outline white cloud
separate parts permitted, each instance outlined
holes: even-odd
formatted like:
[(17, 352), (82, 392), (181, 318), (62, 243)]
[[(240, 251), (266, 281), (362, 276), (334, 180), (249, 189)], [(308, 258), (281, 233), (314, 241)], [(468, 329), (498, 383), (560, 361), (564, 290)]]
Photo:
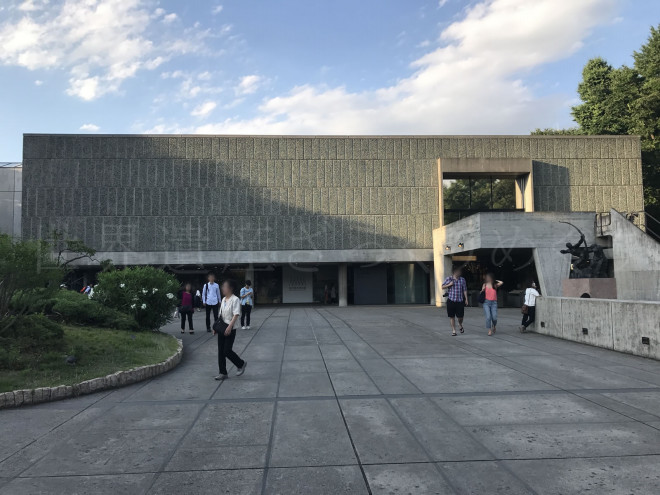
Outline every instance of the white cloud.
[(197, 117), (206, 117), (216, 108), (217, 104), (211, 101), (207, 101), (197, 106), (191, 113), (192, 116)]
[(167, 24), (170, 24), (177, 20), (178, 18), (177, 14), (173, 13), (172, 13), (165, 15), (163, 18), (163, 22)]
[(41, 80), (35, 80), (34, 83), (36, 86), (40, 86), (43, 85), (43, 81)]
[(92, 132), (96, 132), (100, 130), (100, 126), (90, 123), (86, 123), (88, 124), (84, 124), (78, 128), (82, 131)]
[(176, 19), (176, 14), (167, 14), (161, 9), (151, 12), (151, 0), (66, 0), (55, 2), (44, 0), (27, 0), (19, 6), (22, 10), (6, 17), (0, 23), (0, 65), (20, 66), (32, 70), (48, 68), (66, 71), (69, 75), (69, 86), (67, 93), (85, 100), (91, 100), (109, 92), (117, 91), (125, 80), (135, 76), (140, 70), (152, 70), (176, 55), (200, 49), (203, 38), (209, 34), (198, 30), (181, 32), (178, 37), (162, 29), (154, 29), (153, 20), (162, 16), (163, 22), (171, 22)]
[(438, 8), (442, 8), (443, 7), (447, 4), (448, 0), (439, 0), (438, 4)]
[(212, 14), (215, 15), (216, 15), (222, 12), (223, 10), (223, 5), (216, 5), (212, 10)]
[[(303, 84), (284, 94), (265, 100), (253, 119), (230, 118), (223, 121), (184, 129), (188, 132), (212, 133), (317, 134), (470, 133), (525, 133), (534, 128), (556, 123), (565, 112), (566, 95), (536, 96), (525, 80), (530, 71), (567, 57), (576, 52), (596, 26), (608, 23), (615, 15), (616, 0), (484, 0), (465, 10), (461, 18), (448, 26), (439, 35), (440, 47), (426, 54), (411, 64), (411, 74), (392, 85), (373, 90), (354, 92), (343, 86), (331, 87)], [(236, 91), (254, 86), (250, 79), (243, 78)]]
[(262, 81), (261, 77), (257, 75), (249, 75), (242, 77), (239, 83), (235, 89), (236, 95), (244, 95), (251, 94), (257, 91), (258, 88)]

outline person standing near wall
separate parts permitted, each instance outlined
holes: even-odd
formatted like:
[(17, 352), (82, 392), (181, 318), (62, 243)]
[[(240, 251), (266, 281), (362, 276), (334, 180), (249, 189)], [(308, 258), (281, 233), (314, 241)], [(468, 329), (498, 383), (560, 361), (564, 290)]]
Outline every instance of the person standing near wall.
[(460, 333), (464, 333), (463, 321), (464, 317), (464, 309), (468, 304), (467, 285), (465, 279), (461, 276), (462, 272), (460, 268), (455, 268), (452, 273), (452, 276), (446, 278), (442, 285), (442, 290), (447, 290), (447, 313), (450, 320), (450, 324), (452, 331), (452, 336), (456, 336), (455, 320), (458, 319)]
[(229, 359), (237, 368), (236, 376), (240, 376), (244, 373), (247, 363), (238, 356), (233, 350), (233, 345), (236, 335), (235, 325), (241, 313), (241, 304), (239, 299), (234, 293), (237, 284), (231, 280), (227, 280), (222, 285), (222, 290), (223, 298), (220, 304), (220, 317), (214, 325), (213, 329), (218, 338), (218, 355), (219, 375), (214, 378), (220, 381), (228, 379), (228, 374), (226, 366), (226, 360)]
[(482, 287), (482, 291), (485, 293), (485, 299), (483, 305), (486, 321), (486, 327), (488, 330), (488, 335), (490, 336), (496, 332), (498, 303), (497, 300), (497, 289), (503, 285), (503, 281), (495, 280), (493, 273), (488, 273), (486, 276), (485, 282)]
[(242, 329), (250, 329), (250, 324), (251, 312), (253, 305), (254, 290), (251, 286), (251, 281), (246, 279), (245, 285), (240, 291), (241, 315), (241, 325)]
[(520, 327), (520, 332), (524, 333), (529, 325), (535, 321), (535, 306), (536, 298), (540, 296), (540, 294), (534, 281), (531, 281), (525, 292), (522, 310), (523, 314), (522, 319), (522, 323)]
[(181, 333), (185, 333), (185, 328), (186, 318), (188, 321), (189, 333), (194, 335), (193, 322), (194, 302), (193, 300), (192, 287), (190, 283), (186, 283), (180, 295), (180, 304), (179, 311), (181, 319)]
[(211, 326), (210, 315), (213, 311), (214, 321), (218, 319), (219, 305), (221, 296), (220, 295), (220, 289), (217, 283), (215, 283), (215, 277), (213, 273), (209, 273), (207, 279), (207, 283), (204, 285), (202, 293), (202, 302), (206, 310), (206, 322), (207, 332), (211, 332)]

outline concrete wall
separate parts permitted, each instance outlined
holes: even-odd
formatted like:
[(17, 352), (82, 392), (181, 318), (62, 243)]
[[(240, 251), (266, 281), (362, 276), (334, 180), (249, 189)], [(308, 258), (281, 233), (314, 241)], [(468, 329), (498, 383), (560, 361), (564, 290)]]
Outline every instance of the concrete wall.
[[(555, 337), (660, 360), (660, 303), (656, 302), (548, 297), (537, 298), (536, 321), (533, 328), (535, 332)], [(649, 337), (649, 346), (642, 343), (642, 337)], [(582, 329), (587, 329), (586, 335)]]
[(110, 253), (187, 251), (235, 251), (310, 250), (432, 249), (432, 231), (439, 222), (437, 160), (445, 158), (532, 159), (535, 211), (598, 211), (614, 207), (623, 210), (643, 209), (639, 139), (634, 137), (489, 136), (384, 136), (338, 137), (178, 136), (24, 135), (23, 234), (40, 238), (56, 227), (96, 248), (102, 257), (113, 257)]
[[(594, 214), (583, 212), (553, 213), (543, 212), (526, 213), (517, 212), (487, 212), (476, 214), (439, 228), (434, 231), (434, 263), (436, 280), (443, 281), (451, 269), (451, 263), (446, 261), (451, 255), (471, 252), (481, 249), (512, 248), (532, 248), (542, 294), (559, 297), (562, 293), (562, 280), (569, 277), (570, 267), (570, 256), (559, 253), (567, 242), (577, 243), (579, 235), (573, 227), (558, 222), (569, 222), (576, 226), (584, 233), (588, 243), (596, 242), (594, 230)], [(436, 305), (441, 304), (440, 289), (436, 286)], [(444, 246), (450, 246), (450, 251), (446, 250)], [(458, 243), (463, 243), (463, 248), (459, 247)]]
[(0, 233), (8, 234), (15, 237), (20, 237), (21, 233), (22, 175), (22, 169), (19, 164), (9, 166), (0, 166)]
[(605, 234), (612, 236), (612, 248), (614, 263), (614, 274), (617, 285), (618, 299), (660, 301), (660, 244), (629, 221), (622, 215), (613, 209), (610, 213), (611, 223), (603, 229)]

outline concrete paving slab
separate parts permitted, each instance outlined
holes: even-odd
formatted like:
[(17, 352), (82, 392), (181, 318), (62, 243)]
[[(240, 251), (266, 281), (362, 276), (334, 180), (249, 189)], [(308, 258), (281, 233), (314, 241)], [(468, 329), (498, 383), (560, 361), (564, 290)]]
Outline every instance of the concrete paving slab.
[(143, 404), (127, 404), (115, 405), (96, 420), (89, 423), (85, 430), (121, 430), (178, 429), (186, 428), (192, 424), (202, 406), (201, 404), (190, 404), (181, 403), (177, 404), (164, 404), (156, 406)]
[(390, 399), (391, 404), (433, 461), (456, 461), (494, 459), (492, 455), (464, 429), (456, 423), (429, 399), (425, 398)]
[(486, 446), (499, 459), (515, 459), (577, 457), (635, 455), (651, 455), (660, 454), (660, 432), (644, 424), (633, 422), (621, 423), (524, 425), (485, 426), (470, 428), (476, 439)]
[(347, 399), (340, 402), (347, 423), (361, 462), (367, 464), (419, 462), (425, 462), (430, 460), (422, 447), (405, 426), (387, 401), (383, 399)]
[(427, 358), (389, 359), (390, 363), (424, 393), (448, 393), (541, 390), (554, 389), (551, 385), (481, 357), (461, 358), (434, 358)]
[[(0, 493), (60, 493), (125, 491), (125, 476), (136, 476), (138, 491), (144, 493), (153, 482), (152, 493), (261, 493), (266, 471), (265, 493), (363, 493), (366, 487), (360, 468), (366, 470), (372, 493), (441, 493), (449, 487), (457, 493), (582, 493), (647, 493), (657, 480), (650, 475), (660, 456), (660, 362), (518, 331), (519, 311), (503, 308), (499, 332), (492, 339), (483, 334), (481, 311), (470, 307), (464, 336), (450, 338), (445, 314), (436, 308), (391, 306), (350, 308), (256, 308), (253, 330), (239, 332), (234, 348), (250, 362), (246, 374), (220, 384), (212, 379), (217, 372), (217, 342), (205, 332), (183, 336), (185, 343), (183, 363), (166, 375), (122, 389), (0, 413), (3, 441), (0, 450)], [(177, 321), (165, 329), (178, 337)]]
[(367, 374), (361, 371), (355, 372), (340, 372), (330, 373), (330, 377), (336, 394), (338, 396), (365, 395), (380, 395), (380, 391)]
[(331, 465), (353, 465), (357, 463), (339, 408), (335, 400), (316, 400), (312, 401), (295, 401), (278, 403), (275, 422), (270, 466), (278, 467), (324, 466)]
[(660, 418), (660, 391), (637, 391), (635, 392), (603, 393), (603, 395), (610, 398), (641, 410)]
[(475, 462), (456, 462), (439, 464), (439, 468), (452, 486), (458, 495), (480, 495), (484, 494), (519, 495), (528, 495), (533, 492), (527, 485), (500, 462), (490, 461), (479, 461)]
[(236, 495), (256, 495), (261, 493), (262, 487), (263, 470), (248, 470), (210, 471), (201, 471), (170, 473), (161, 473), (147, 494), (152, 495), (180, 495), (184, 494), (215, 495), (221, 493)]
[(408, 494), (422, 494), (447, 495), (455, 493), (434, 464), (419, 464), (369, 465), (364, 468), (373, 495)]
[(268, 473), (265, 492), (272, 495), (338, 495), (343, 494), (350, 495), (369, 494), (366, 484), (358, 466), (331, 466), (325, 467), (281, 468), (271, 468)]
[(17, 478), (0, 489), (0, 495), (64, 495), (83, 494), (106, 495), (131, 495), (137, 493), (145, 493), (152, 481), (154, 474), (128, 474), (97, 476), (69, 476), (22, 478)]
[(319, 373), (300, 372), (298, 373), (288, 373), (282, 375), (280, 383), (279, 397), (311, 397), (320, 396), (327, 397), (334, 396), (334, 394), (330, 380), (327, 374)]
[(617, 495), (622, 494), (646, 494), (651, 495), (659, 493), (660, 485), (660, 456), (611, 457), (599, 459), (555, 459), (512, 461), (506, 461), (506, 465), (519, 477), (526, 481), (539, 495), (578, 495), (590, 493)]
[(155, 430), (141, 430), (119, 431), (113, 430), (80, 432), (59, 445), (23, 473), (26, 477), (73, 475), (83, 475), (155, 472), (159, 470), (171, 451), (183, 434), (185, 430), (177, 429)]
[(561, 394), (534, 394), (435, 398), (431, 399), (458, 423), (462, 425), (482, 425), (527, 424), (597, 422), (621, 422), (632, 421), (632, 419), (572, 394), (563, 393)]

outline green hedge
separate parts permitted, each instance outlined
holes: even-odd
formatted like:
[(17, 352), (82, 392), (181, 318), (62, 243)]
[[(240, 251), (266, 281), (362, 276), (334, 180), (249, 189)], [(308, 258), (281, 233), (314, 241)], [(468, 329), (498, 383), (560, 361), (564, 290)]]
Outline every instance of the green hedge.
[(63, 349), (64, 343), (63, 337), (64, 333), (62, 326), (43, 315), (33, 314), (34, 315), (12, 316), (3, 319), (0, 329), (0, 369), (23, 369), (34, 365), (44, 359), (51, 359), (55, 356), (59, 359), (64, 359)]

